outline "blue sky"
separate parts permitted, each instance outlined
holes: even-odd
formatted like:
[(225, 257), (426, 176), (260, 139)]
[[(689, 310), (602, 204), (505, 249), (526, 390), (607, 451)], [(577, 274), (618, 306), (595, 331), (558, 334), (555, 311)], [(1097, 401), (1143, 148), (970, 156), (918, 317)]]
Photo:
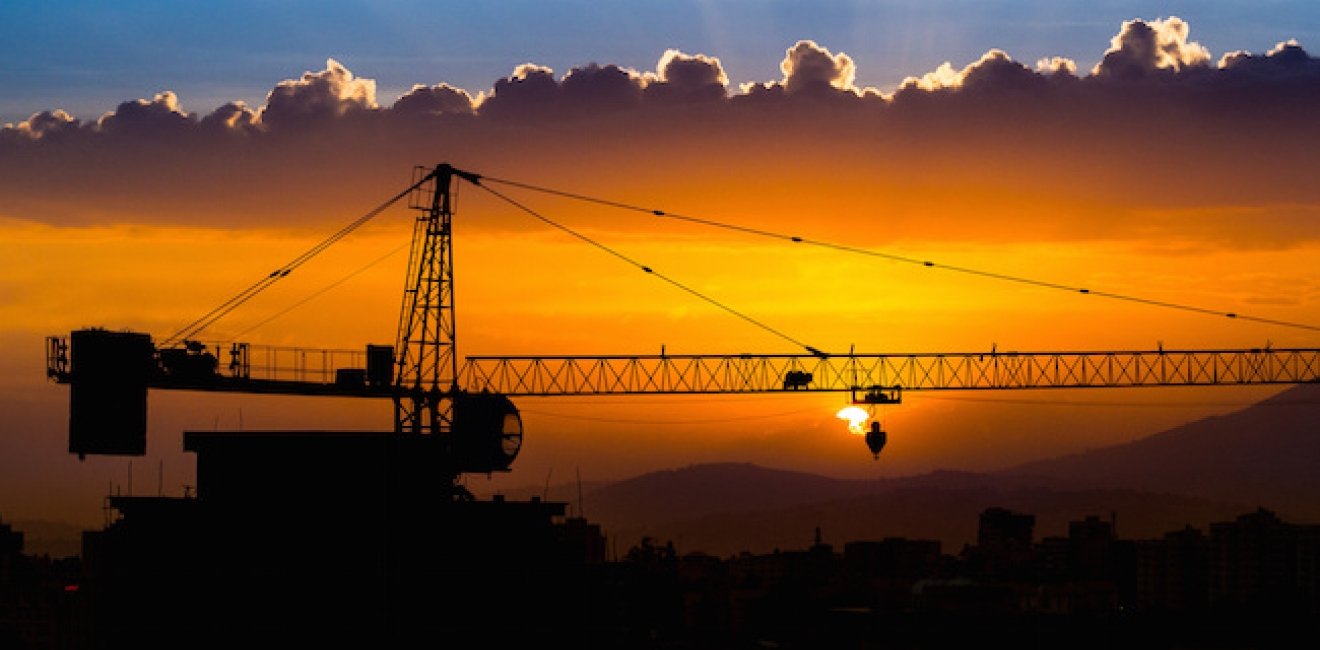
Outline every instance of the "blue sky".
[(63, 108), (80, 117), (94, 117), (122, 102), (174, 89), (187, 109), (204, 113), (233, 98), (259, 104), (275, 82), (323, 67), (326, 57), (335, 57), (358, 75), (378, 80), (380, 101), (390, 102), (414, 83), (448, 82), (477, 94), (524, 61), (548, 65), (561, 74), (573, 66), (595, 61), (649, 70), (667, 47), (720, 57), (733, 82), (777, 80), (783, 51), (798, 39), (809, 38), (858, 61), (858, 84), (891, 89), (907, 75), (921, 75), (947, 60), (960, 67), (994, 46), (1025, 62), (1056, 55), (1074, 58), (1084, 71), (1097, 61), (1124, 19), (1177, 15), (1191, 23), (1191, 36), (1217, 55), (1236, 49), (1263, 52), (1279, 41), (1294, 38), (1314, 51), (1320, 44), (1320, 3), (1306, 0), (1162, 2), (1047, 2), (1039, 0), (902, 0), (874, 1), (636, 0), (624, 2), (557, 0), (483, 2), (248, 0), (215, 3), (126, 0), (112, 2), (6, 0), (0, 8), (0, 122), (14, 122), (43, 109)]

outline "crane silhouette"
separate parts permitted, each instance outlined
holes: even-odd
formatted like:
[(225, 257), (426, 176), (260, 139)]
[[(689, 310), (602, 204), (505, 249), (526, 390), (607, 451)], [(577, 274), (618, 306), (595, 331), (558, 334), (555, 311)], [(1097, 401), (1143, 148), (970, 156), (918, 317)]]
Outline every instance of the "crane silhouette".
[[(670, 213), (476, 174), (444, 164), (418, 170), (410, 186), (157, 345), (145, 334), (86, 329), (47, 341), (48, 377), (71, 386), (70, 451), (79, 454), (143, 454), (145, 449), (146, 390), (161, 389), (378, 398), (393, 400), (395, 435), (428, 437), (443, 442), (450, 475), (508, 470), (520, 447), (524, 428), (510, 397), (533, 396), (821, 392), (848, 393), (858, 405), (898, 404), (905, 391), (938, 391), (1288, 384), (1320, 381), (1320, 348), (1195, 349), (1113, 350), (1006, 352), (993, 345), (989, 352), (857, 353), (834, 354), (812, 347), (553, 220), (489, 186), (498, 183), (709, 226), (1015, 282), (1225, 317), (1316, 330), (1310, 326), (946, 265)], [(467, 356), (460, 362), (456, 342), (452, 226), (456, 183), (477, 185), (534, 217), (801, 348), (799, 353), (676, 354), (640, 355)], [(211, 349), (195, 341), (197, 334), (406, 196), (419, 212), (414, 225), (408, 271), (394, 346), (367, 345), (366, 352), (292, 349), (261, 349), (241, 342)], [(877, 457), (886, 437), (874, 421), (866, 440)], [(280, 356), (299, 359), (298, 363), (279, 363)], [(228, 353), (228, 363), (222, 367), (217, 355)]]

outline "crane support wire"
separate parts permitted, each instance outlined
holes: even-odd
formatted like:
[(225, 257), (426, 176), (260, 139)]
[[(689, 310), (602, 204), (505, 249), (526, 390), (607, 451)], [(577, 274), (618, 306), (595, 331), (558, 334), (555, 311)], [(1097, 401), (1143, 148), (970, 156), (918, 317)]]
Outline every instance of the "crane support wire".
[(623, 254), (612, 248), (549, 218), (508, 196), (479, 182), (473, 182), (477, 186), (535, 218), (607, 253), (669, 284), (805, 350), (809, 353), (818, 356), (823, 356), (822, 352), (764, 323), (651, 268)]
[(620, 209), (644, 213), (657, 217), (671, 219), (721, 229), (873, 257), (930, 268), (936, 268), (986, 278), (1158, 307), (1310, 331), (1320, 331), (1320, 326), (1310, 324), (1266, 318), (1113, 292), (1098, 290), (966, 267), (937, 263), (932, 261), (764, 230), (669, 212), (616, 201), (547, 188), (510, 180), (484, 176), (483, 180), (528, 190)]
[(343, 284), (353, 278), (395, 255), (411, 244), (405, 243), (366, 264), (309, 294), (300, 300), (230, 336), (226, 342), (231, 342), (248, 333), (269, 323)]
[(180, 329), (162, 342), (160, 347), (165, 347), (195, 336), (234, 310), (298, 268), (375, 217), (406, 196), (431, 178), (429, 173), (407, 188), (386, 200), (282, 266), (278, 268), (194, 321)]

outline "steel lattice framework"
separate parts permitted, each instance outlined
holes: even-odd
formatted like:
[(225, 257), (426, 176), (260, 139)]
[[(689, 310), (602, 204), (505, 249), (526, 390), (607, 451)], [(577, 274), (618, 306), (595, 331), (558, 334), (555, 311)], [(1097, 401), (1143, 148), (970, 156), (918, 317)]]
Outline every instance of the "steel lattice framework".
[[(469, 392), (490, 391), (512, 396), (553, 396), (807, 392), (848, 392), (876, 387), (909, 390), (967, 390), (1288, 384), (1320, 382), (1320, 349), (1314, 348), (960, 353), (863, 353), (819, 356), (802, 354), (538, 356), (470, 356), (457, 368), (458, 390)], [(388, 398), (406, 394), (395, 387), (337, 383), (336, 370), (361, 366), (362, 351), (288, 348), (268, 349), (254, 345), (233, 362), (204, 378), (153, 374), (147, 381), (152, 388), (167, 389)], [(52, 336), (48, 342), (47, 375), (64, 384), (70, 380), (67, 339)], [(429, 392), (439, 400), (451, 400), (451, 392), (440, 386)]]
[(705, 355), (469, 357), (461, 372), (461, 382), (468, 391), (486, 390), (516, 396), (643, 394), (746, 393), (794, 391), (841, 392), (877, 387), (911, 390), (974, 390), (1271, 384), (1320, 382), (1320, 349), (1248, 349), (1244, 350), (948, 353), (816, 355), (773, 354)]
[(394, 396), (396, 432), (437, 434), (449, 432), (453, 421), (453, 396), (458, 390), (452, 237), (453, 185), (457, 177), (475, 182), (474, 176), (443, 163), (430, 171), (420, 167), (414, 180), (411, 207), (422, 211), (415, 223), (409, 263), (409, 279), (405, 289), (396, 342)]

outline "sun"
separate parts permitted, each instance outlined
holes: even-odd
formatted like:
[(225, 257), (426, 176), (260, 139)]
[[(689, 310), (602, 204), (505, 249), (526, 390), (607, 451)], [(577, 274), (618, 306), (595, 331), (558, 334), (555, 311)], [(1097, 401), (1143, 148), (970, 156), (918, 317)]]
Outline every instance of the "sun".
[(843, 408), (836, 413), (836, 417), (849, 421), (848, 427), (850, 432), (857, 435), (865, 435), (865, 425), (870, 416), (866, 410), (857, 406), (848, 406)]

